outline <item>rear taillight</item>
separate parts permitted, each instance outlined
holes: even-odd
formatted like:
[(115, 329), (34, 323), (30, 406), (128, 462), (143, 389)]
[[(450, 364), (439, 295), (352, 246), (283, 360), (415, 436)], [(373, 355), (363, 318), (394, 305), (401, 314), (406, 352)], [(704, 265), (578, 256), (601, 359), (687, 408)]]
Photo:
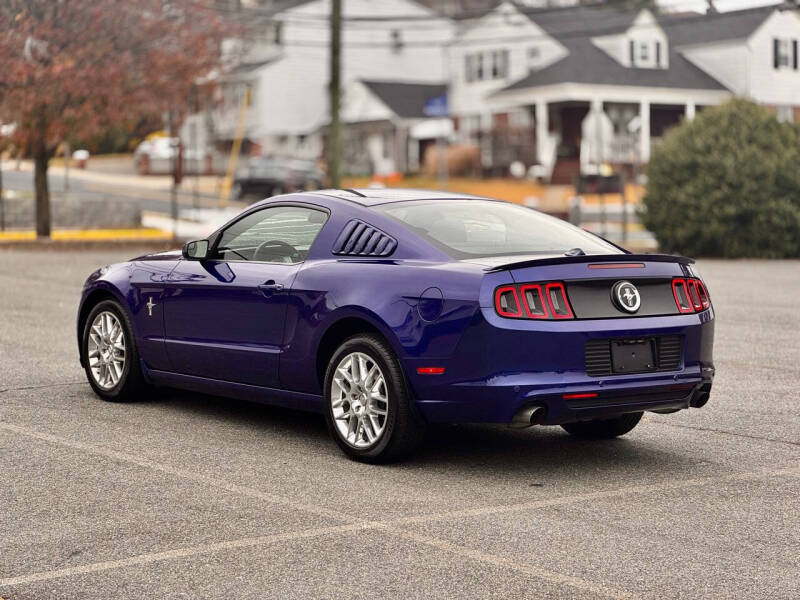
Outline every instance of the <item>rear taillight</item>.
[(495, 306), (499, 315), (505, 317), (514, 318), (522, 316), (522, 311), (520, 307), (518, 290), (515, 286), (504, 286), (497, 289), (495, 293)]
[(674, 278), (672, 282), (673, 295), (679, 312), (684, 313), (689, 313), (700, 312), (710, 307), (710, 302), (706, 288), (701, 280), (694, 278)]
[(497, 288), (495, 292), (495, 308), (498, 315), (508, 318), (537, 319), (573, 319), (574, 315), (568, 300), (565, 287), (562, 282), (542, 282), (540, 283), (529, 283), (518, 285), (506, 285)]

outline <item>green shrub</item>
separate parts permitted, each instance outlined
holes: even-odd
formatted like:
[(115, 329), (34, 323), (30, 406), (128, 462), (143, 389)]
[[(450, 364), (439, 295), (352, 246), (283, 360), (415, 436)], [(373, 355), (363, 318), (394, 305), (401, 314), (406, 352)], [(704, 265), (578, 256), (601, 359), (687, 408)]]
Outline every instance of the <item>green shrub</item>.
[(736, 99), (726, 104), (705, 109), (691, 122), (685, 122), (665, 135), (661, 146), (654, 151), (648, 167), (649, 182), (644, 202), (643, 223), (653, 232), (664, 251), (700, 256), (785, 258), (800, 256), (800, 127), (781, 123), (765, 109), (748, 101)]

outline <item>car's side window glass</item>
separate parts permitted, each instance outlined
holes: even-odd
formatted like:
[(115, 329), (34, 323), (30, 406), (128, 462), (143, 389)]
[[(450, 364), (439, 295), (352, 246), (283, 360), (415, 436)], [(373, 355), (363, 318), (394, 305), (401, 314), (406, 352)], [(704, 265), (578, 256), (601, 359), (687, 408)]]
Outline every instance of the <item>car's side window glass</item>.
[(327, 213), (320, 210), (296, 206), (280, 206), (262, 209), (241, 219), (222, 232), (216, 250), (216, 258), (229, 261), (254, 261), (291, 264), (301, 262), (305, 260), (315, 239), (328, 217)]

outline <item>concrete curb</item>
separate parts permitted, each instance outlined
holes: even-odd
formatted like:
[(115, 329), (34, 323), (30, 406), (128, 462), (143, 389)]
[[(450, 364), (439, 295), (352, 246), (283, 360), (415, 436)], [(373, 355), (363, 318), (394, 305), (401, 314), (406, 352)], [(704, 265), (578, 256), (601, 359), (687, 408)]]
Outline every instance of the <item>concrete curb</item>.
[(0, 242), (0, 252), (27, 251), (73, 251), (107, 249), (140, 249), (144, 252), (148, 252), (177, 249), (181, 247), (182, 241), (137, 239), (97, 240), (35, 240), (30, 240), (10, 242)]

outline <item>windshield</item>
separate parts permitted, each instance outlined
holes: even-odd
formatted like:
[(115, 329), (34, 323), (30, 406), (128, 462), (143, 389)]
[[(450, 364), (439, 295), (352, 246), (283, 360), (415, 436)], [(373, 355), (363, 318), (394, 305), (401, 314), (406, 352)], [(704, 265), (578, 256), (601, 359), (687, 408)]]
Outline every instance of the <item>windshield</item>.
[(416, 233), (454, 258), (458, 259), (523, 254), (561, 254), (578, 248), (586, 254), (621, 254), (620, 249), (587, 232), (561, 220), (518, 205), (505, 202), (476, 200), (426, 200), (410, 202), (392, 203), (375, 207), (401, 222)]

